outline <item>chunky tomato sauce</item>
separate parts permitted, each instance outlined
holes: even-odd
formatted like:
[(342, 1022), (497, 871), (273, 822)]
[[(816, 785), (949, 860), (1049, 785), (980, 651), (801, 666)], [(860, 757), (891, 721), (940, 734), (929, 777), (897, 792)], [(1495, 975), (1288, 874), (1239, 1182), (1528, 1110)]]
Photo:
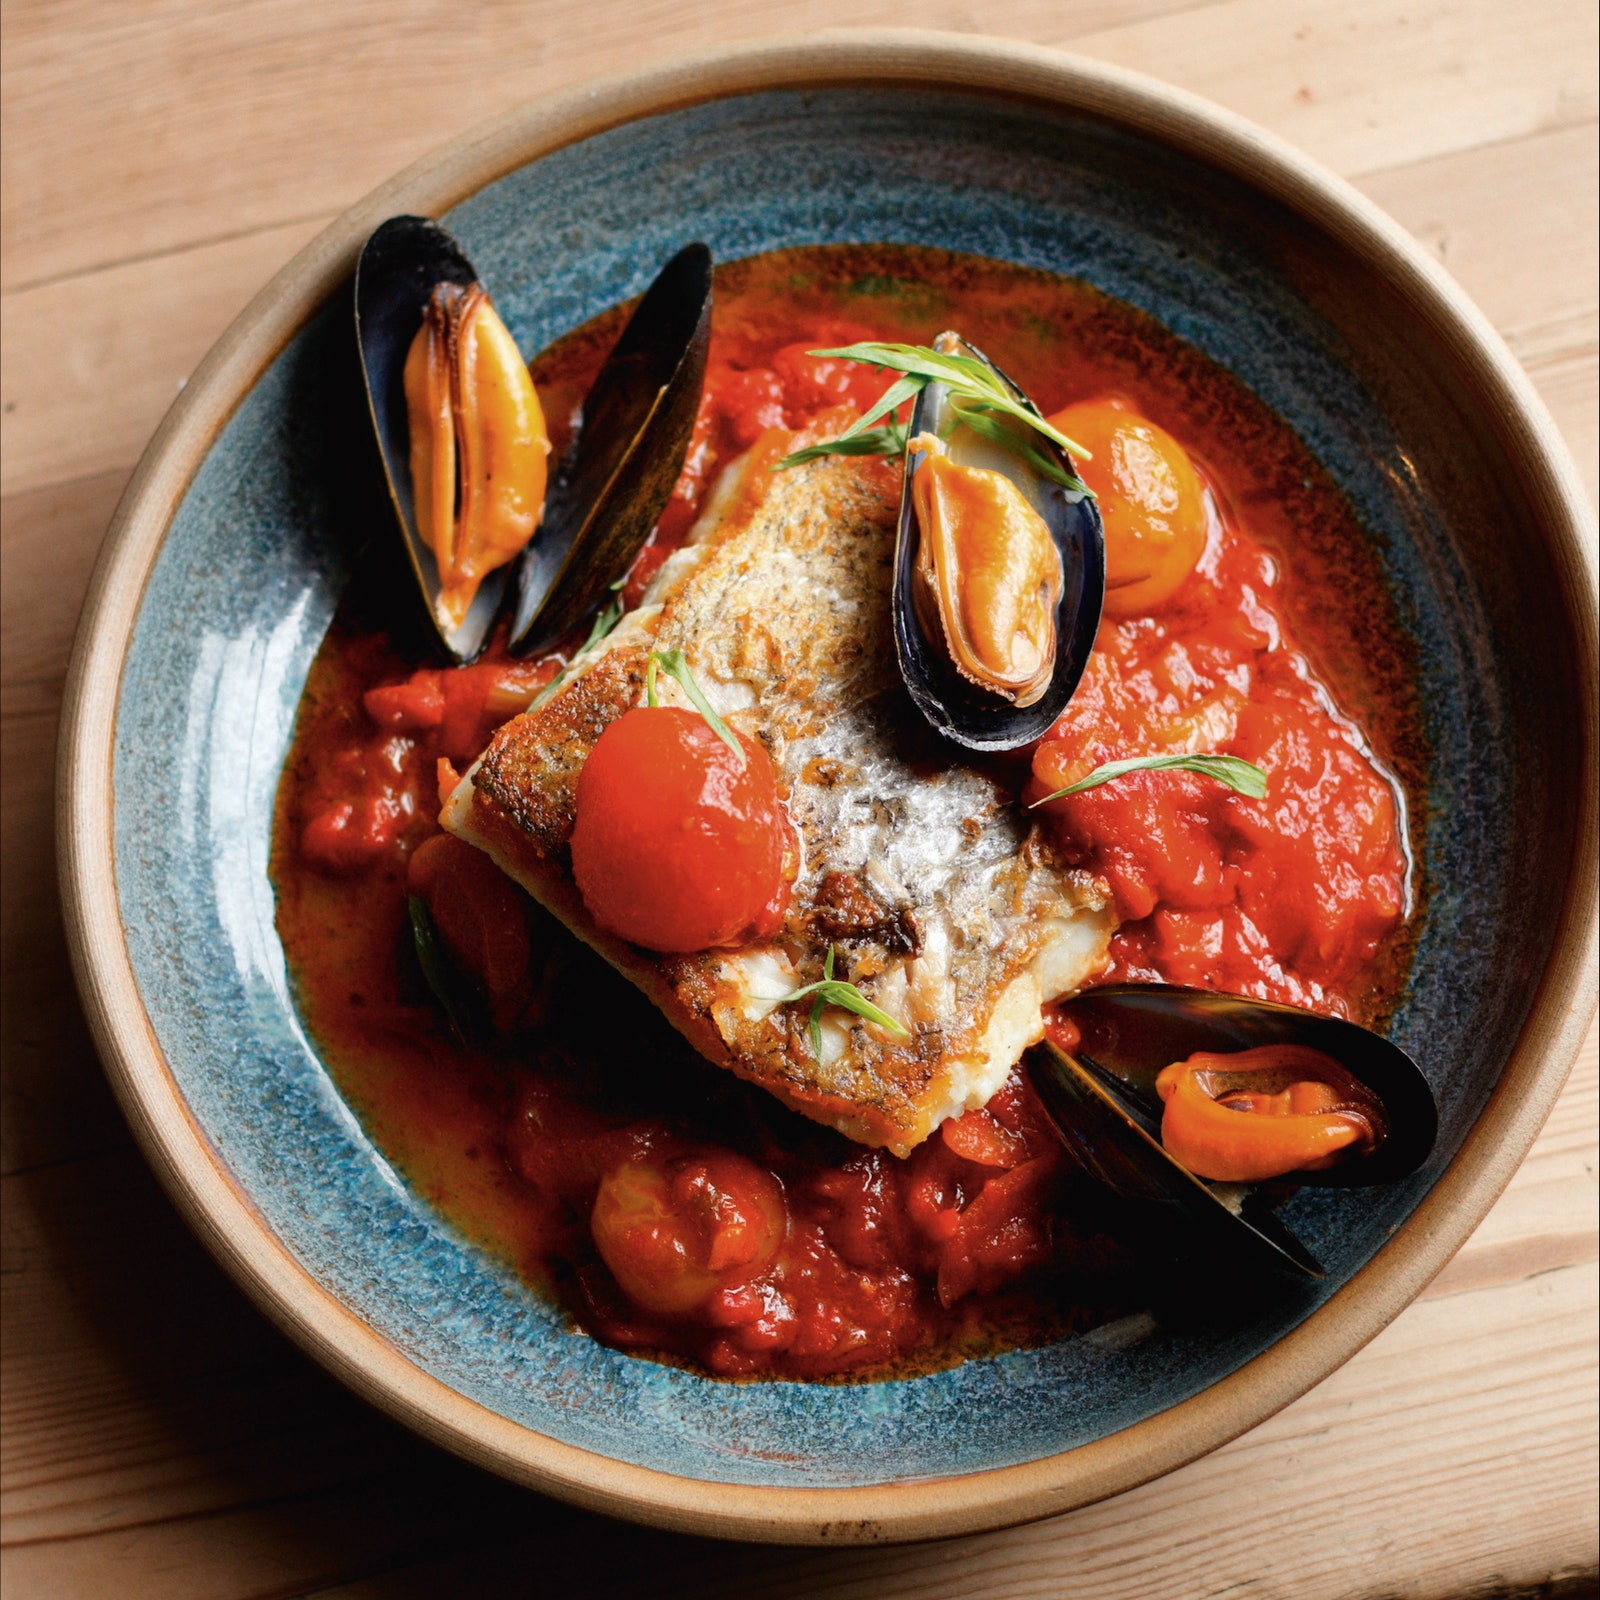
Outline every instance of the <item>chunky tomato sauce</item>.
[[(947, 1124), (905, 1160), (855, 1146), (698, 1060), (643, 998), (435, 820), (442, 790), (559, 669), (562, 656), (515, 662), (497, 642), (473, 667), (439, 670), (403, 645), (377, 574), (393, 553), (378, 547), (358, 574), (312, 670), (278, 800), (272, 867), (279, 925), (308, 1025), (330, 1069), (380, 1147), (449, 1218), (552, 1295), (596, 1338), (723, 1375), (832, 1378), (921, 1369), (1083, 1328), (1149, 1303), (1149, 1268), (1107, 1228), (1098, 1197), (1070, 1167), (1020, 1071), (983, 1110)], [(1123, 919), (1104, 977), (1205, 984), (1369, 1019), (1381, 1015), (1408, 958), (1404, 780), (1421, 766), (1408, 665), (1368, 542), (1297, 439), (1231, 379), (1144, 317), (1079, 284), (990, 262), (894, 246), (785, 252), (720, 269), (708, 385), (682, 480), (623, 593), (629, 605), (687, 531), (720, 468), (771, 428), (796, 428), (834, 406), (866, 407), (887, 385), (881, 373), (805, 352), (867, 338), (923, 343), (954, 325), (1016, 378), (1048, 413), (1069, 411), (1087, 431), (1124, 410), (1169, 435), (1181, 493), (1165, 548), (1190, 550), (1174, 588), (1143, 545), (1109, 551), (1112, 598), (1083, 687), (1047, 742), (1007, 769), (1031, 801), (1124, 756), (1203, 750), (1242, 755), (1268, 772), (1268, 797), (1257, 802), (1185, 771), (1143, 772), (1042, 806), (1063, 853), (1104, 878)], [(622, 323), (618, 310), (559, 342), (532, 367), (558, 453), (590, 378)], [(434, 996), (414, 935), (411, 902), (427, 908), (433, 981), (458, 997), (447, 1013)], [(1101, 500), (1115, 538), (1116, 488), (1107, 477)]]

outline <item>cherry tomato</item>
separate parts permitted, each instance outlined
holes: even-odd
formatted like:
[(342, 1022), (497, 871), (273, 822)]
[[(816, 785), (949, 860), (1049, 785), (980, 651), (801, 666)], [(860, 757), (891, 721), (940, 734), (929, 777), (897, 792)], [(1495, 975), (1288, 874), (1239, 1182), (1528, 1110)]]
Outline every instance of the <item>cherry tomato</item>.
[(786, 427), (783, 384), (779, 377), (767, 367), (742, 370), (716, 368), (708, 374), (707, 390), (715, 393), (737, 449), (747, 449), (766, 429)]
[[(842, 404), (852, 405), (859, 413), (865, 413), (890, 386), (894, 376), (847, 359), (811, 355), (816, 342), (807, 340), (780, 348), (772, 360), (772, 368), (783, 384), (790, 422), (802, 425), (821, 409)], [(838, 343), (849, 344), (849, 338)]]
[(744, 765), (697, 713), (676, 707), (639, 707), (607, 726), (579, 775), (571, 850), (574, 876), (588, 911), (603, 928), (657, 952), (683, 952), (738, 945), (777, 930), (788, 894), (784, 875), (787, 824), (770, 760), (758, 740), (743, 737)]
[(939, 1129), (944, 1143), (959, 1156), (978, 1165), (1002, 1169), (1013, 1168), (1026, 1158), (1026, 1146), (1019, 1136), (1002, 1125), (985, 1109), (977, 1108), (944, 1122)]
[(787, 1233), (787, 1211), (781, 1186), (772, 1174), (730, 1151), (714, 1151), (663, 1161), (648, 1156), (623, 1162), (602, 1178), (590, 1222), (595, 1244), (619, 1285), (641, 1307), (658, 1313), (683, 1314), (701, 1308), (723, 1289), (752, 1279), (772, 1260)]
[(1175, 593), (1191, 573), (1206, 548), (1207, 528), (1202, 485), (1184, 449), (1165, 431), (1111, 398), (1075, 403), (1050, 418), (1052, 424), (1091, 452), (1094, 459), (1078, 463), (1079, 474), (1096, 494), (1105, 528), (1107, 574), (1104, 612), (1111, 617), (1141, 616), (1156, 609)]
[(1074, 1054), (1081, 1045), (1081, 1032), (1076, 1023), (1061, 1013), (1056, 1003), (1048, 1001), (1042, 1008), (1046, 1036), (1056, 1048), (1067, 1054)]

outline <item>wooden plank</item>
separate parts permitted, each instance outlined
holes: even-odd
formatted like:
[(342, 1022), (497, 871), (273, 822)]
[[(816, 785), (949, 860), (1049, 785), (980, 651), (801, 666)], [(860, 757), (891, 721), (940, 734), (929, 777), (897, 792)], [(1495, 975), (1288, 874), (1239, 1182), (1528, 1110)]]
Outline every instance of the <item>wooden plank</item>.
[(0, 550), (7, 581), (0, 593), (0, 717), (56, 714), (79, 610), (101, 539), (129, 474), (125, 468), (0, 500)]
[[(1074, 1600), (1142, 1600), (1151, 1595), (1307, 1600), (1371, 1594), (1379, 1574), (1385, 1596), (1432, 1597), (1540, 1592), (1565, 1569), (1578, 1581), (1557, 1524), (1591, 1526), (1596, 1477), (1584, 1373), (1585, 1344), (1593, 1339), (1592, 1268), (1555, 1273), (1539, 1289), (1546, 1324), (1537, 1359), (1530, 1356), (1514, 1290), (1489, 1291), (1421, 1308), (1388, 1331), (1343, 1372), (1276, 1419), (1205, 1460), (1110, 1502), (1024, 1529), (902, 1551), (828, 1553), (650, 1550), (653, 1596), (732, 1597), (759, 1591), (768, 1600), (888, 1600), (901, 1596), (1074, 1596)], [(547, 1595), (623, 1596), (637, 1592), (637, 1550), (567, 1549), (542, 1532), (536, 1541), (513, 1536), (486, 1550), (474, 1544), (416, 1569), (326, 1590), (321, 1600), (390, 1600), (491, 1592), (538, 1557)], [(1493, 1406), (1462, 1406), (1461, 1389), (1479, 1378), (1493, 1345), (1519, 1361), (1518, 1381), (1499, 1390)]]
[(1363, 178), (1360, 187), (1430, 249), (1489, 317), (1524, 364), (1567, 441), (1592, 500), (1600, 503), (1600, 315), (1595, 302), (1600, 273), (1600, 142), (1591, 123), (1450, 156)]
[[(431, 1558), (469, 1541), (485, 1516), (530, 1530), (567, 1522), (572, 1515), (554, 1503), (518, 1494), (507, 1486), (442, 1458), (430, 1469), (420, 1470), (411, 1462), (356, 1483), (326, 1487), (211, 1517), (196, 1517), (93, 1534), (77, 1540), (10, 1547), (2, 1559), (6, 1595), (17, 1600), (54, 1600), (63, 1596), (106, 1594), (122, 1600), (269, 1600), (306, 1594), (310, 1588)], [(602, 1539), (611, 1529), (599, 1518), (588, 1520)]]
[[(0, 511), (6, 578), (0, 626), (0, 851), (4, 882), (3, 1302), (0, 1306), (0, 1586), (8, 1597), (340, 1594), (345, 1600), (526, 1591), (563, 1595), (1200, 1595), (1321, 1597), (1595, 1593), (1595, 1038), (1513, 1186), (1422, 1300), (1334, 1378), (1243, 1440), (1157, 1485), (1035, 1528), (912, 1550), (804, 1553), (737, 1549), (620, 1526), (518, 1492), (430, 1449), (347, 1395), (272, 1332), (192, 1241), (136, 1156), (94, 1061), (65, 970), (50, 856), (50, 760), (67, 642), (93, 551), (132, 457), (213, 334), (319, 219), (450, 134), (535, 93), (685, 46), (782, 28), (908, 20), (883, 4), (655, 0), (645, 11), (565, 0), (512, 8), (487, 0), (248, 1), (210, 12), (180, 0), (8, 0), (0, 20), (6, 450)], [(1219, 0), (1022, 0), (998, 19), (936, 0), (918, 23), (1015, 31), (1157, 72), (1254, 116), (1349, 172), (1438, 252), (1506, 334), (1548, 401), (1595, 493), (1597, 414), (1593, 5), (1553, 0), (1508, 18), (1482, 0)]]
[(0, 343), (8, 353), (0, 377), (7, 447), (0, 465), (0, 491), (7, 493), (131, 466), (196, 365), (252, 296), (329, 219), (315, 219), (165, 256), (107, 268), (0, 297)]
[(181, 0), (64, 0), (7, 7), (0, 79), (0, 215), (4, 219), (3, 277), (10, 288), (335, 212), (430, 148), (494, 115), (592, 76), (644, 67), (666, 55), (763, 34), (850, 25), (904, 25), (999, 33), (1054, 42), (1180, 9), (1183, 0), (1015, 0), (1004, 11), (975, 18), (965, 0), (926, 0), (913, 18), (891, 0), (769, 0), (756, 10), (739, 0), (656, 0), (644, 7), (547, 0), (536, 6), (496, 4), (493, 0), (416, 0), (400, 9), (387, 0), (246, 0), (223, 7), (198, 7)]
[[(7, 358), (0, 379), (7, 421), (0, 485), (9, 493), (133, 463), (191, 369), (250, 296), (319, 225), (313, 221), (20, 291), (0, 298), (0, 322)], [(1593, 368), (1600, 320), (1596, 289), (1595, 127), (1587, 123), (1481, 151), (1457, 154), (1370, 180), (1367, 191), (1438, 253), (1526, 361), (1592, 479), (1594, 471), (1595, 387), (1584, 379)], [(1543, 241), (1531, 258), (1526, 240)]]
[(3, 1180), (5, 1282), (0, 1380), (6, 1424), (0, 1447), (3, 1541), (8, 1547), (202, 1515), (259, 1501), (291, 1499), (425, 1466), (436, 1453), (356, 1400), (294, 1350), (232, 1287), (173, 1212), (138, 1153), (128, 1150), (30, 1171)]
[(126, 477), (117, 473), (6, 502), (0, 518), (7, 581), (0, 616), (0, 765), (6, 776), (0, 796), (0, 845), (5, 891), (0, 907), (0, 1047), (5, 1065), (0, 1084), (0, 1172), (127, 1143), (128, 1133), (110, 1095), (85, 1027), (72, 983), (59, 916), (53, 842), (53, 770), (56, 717), (76, 613), (101, 534)]
[(0, 767), (6, 778), (0, 793), (0, 857), (4, 887), (0, 912), (0, 1172), (127, 1144), (128, 1132), (110, 1094), (82, 1017), (68, 964), (56, 885), (53, 821), (53, 774), (56, 721), (76, 616), (99, 542), (127, 476), (119, 471), (0, 502), (0, 544), (6, 581), (0, 593)]
[(1531, 379), (1573, 453), (1581, 478), (1588, 490), (1591, 506), (1600, 506), (1600, 352), (1593, 341), (1585, 347), (1571, 352), (1543, 356), (1525, 363)]
[(1595, 1239), (1597, 1226), (1596, 1148), (1600, 1145), (1600, 1068), (1597, 1064), (1597, 1022), (1592, 1022), (1571, 1075), (1546, 1124), (1508, 1188), (1475, 1231), (1458, 1259), (1437, 1278), (1428, 1293), (1449, 1292), (1458, 1264), (1469, 1277), (1473, 1269), (1468, 1257), (1498, 1250), (1506, 1245), (1556, 1235), (1583, 1235)]
[[(3, 275), (10, 288), (331, 213), (428, 149), (486, 117), (593, 74), (643, 66), (667, 53), (764, 33), (842, 25), (902, 24), (912, 19), (886, 0), (774, 0), (755, 14), (737, 0), (660, 0), (648, 13), (564, 0), (524, 8), (463, 0), (419, 0), (400, 13), (382, 0), (318, 6), (313, 0), (251, 0), (216, 10), (165, 0), (134, 9), (110, 0), (9, 7), (3, 60)], [(1347, 173), (1366, 172), (1593, 118), (1594, 9), (1582, 0), (1544, 0), (1508, 28), (1497, 0), (1432, 0), (1400, 10), (1389, 0), (1355, 0), (1334, 10), (1320, 0), (1231, 0), (1185, 8), (1171, 0), (1024, 0), (976, 20), (963, 0), (929, 0), (913, 19), (920, 26), (992, 31), (1072, 48), (1166, 78), (1252, 116)]]
[(1401, 6), (1389, 0), (1348, 0), (1336, 7), (1313, 0), (1229, 0), (1216, 5), (1073, 40), (1075, 50), (1158, 76), (1216, 100), (1281, 135), (1347, 177), (1360, 175), (1592, 120), (1600, 103), (1595, 70), (1600, 33), (1592, 4), (1544, 3), (1517, 11), (1514, 26), (1497, 0), (1425, 0)]
[(1456, 153), (1363, 178), (1357, 186), (1411, 232), (1452, 273), (1525, 362), (1585, 348), (1594, 344), (1600, 279), (1600, 145), (1593, 122), (1479, 149)]
[(720, 1546), (610, 1524), (507, 1489), (441, 1457), (304, 1498), (262, 1499), (226, 1511), (13, 1546), (7, 1554), (8, 1593), (238, 1597), (313, 1592), (348, 1600), (520, 1592), (533, 1572), (546, 1596), (817, 1596), (854, 1600), (917, 1595), (1010, 1596), (1059, 1594), (1068, 1572), (1075, 1598), (1123, 1600), (1155, 1594), (1256, 1596), (1300, 1600), (1366, 1593), (1372, 1574), (1383, 1573), (1386, 1596), (1427, 1597), (1530, 1589), (1592, 1561), (1592, 1549), (1573, 1563), (1573, 1530), (1593, 1530), (1595, 1406), (1587, 1374), (1595, 1331), (1593, 1267), (1550, 1272), (1529, 1292), (1521, 1283), (1423, 1302), (1331, 1380), (1265, 1426), (1203, 1461), (1121, 1498), (1026, 1529), (904, 1550), (815, 1553)]

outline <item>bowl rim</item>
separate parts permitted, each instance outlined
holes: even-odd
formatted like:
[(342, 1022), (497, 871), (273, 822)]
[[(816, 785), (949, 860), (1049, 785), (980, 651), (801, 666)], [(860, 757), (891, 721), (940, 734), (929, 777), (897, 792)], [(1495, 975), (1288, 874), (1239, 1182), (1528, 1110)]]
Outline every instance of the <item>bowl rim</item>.
[[(57, 759), (57, 843), (63, 912), (73, 967), (96, 1047), (139, 1144), (182, 1215), (237, 1283), (281, 1329), (355, 1391), (432, 1441), (511, 1480), (585, 1507), (674, 1530), (726, 1538), (795, 1543), (872, 1543), (949, 1536), (1015, 1524), (1089, 1504), (1173, 1470), (1242, 1434), (1309, 1390), (1381, 1331), (1443, 1267), (1499, 1196), (1542, 1126), (1566, 1078), (1595, 1006), (1597, 845), (1595, 586), (1588, 500), (1555, 425), (1501, 337), (1431, 256), (1353, 187), (1273, 135), (1225, 109), (1141, 74), (1030, 43), (906, 29), (848, 29), (765, 38), (676, 56), (643, 70), (592, 81), (511, 111), (442, 145), (357, 202), (304, 247), (247, 305), (198, 368), (149, 444), (114, 515), (85, 599), (66, 684)], [(350, 273), (362, 241), (381, 220), (402, 210), (435, 216), (523, 164), (628, 121), (750, 92), (852, 86), (955, 89), (1075, 112), (1178, 148), (1262, 190), (1356, 253), (1454, 350), (1538, 510), (1575, 640), (1588, 777), (1577, 800), (1577, 840), (1550, 959), (1503, 1076), (1457, 1154), (1414, 1213), (1374, 1258), (1308, 1319), (1235, 1372), (1168, 1410), (1087, 1444), (1027, 1463), (951, 1477), (842, 1488), (755, 1486), (685, 1478), (607, 1458), (512, 1423), (430, 1375), (341, 1303), (292, 1257), (224, 1165), (183, 1098), (140, 998), (119, 914), (114, 865), (112, 757), (122, 673), (146, 584), (175, 511), (213, 441), (269, 363)]]

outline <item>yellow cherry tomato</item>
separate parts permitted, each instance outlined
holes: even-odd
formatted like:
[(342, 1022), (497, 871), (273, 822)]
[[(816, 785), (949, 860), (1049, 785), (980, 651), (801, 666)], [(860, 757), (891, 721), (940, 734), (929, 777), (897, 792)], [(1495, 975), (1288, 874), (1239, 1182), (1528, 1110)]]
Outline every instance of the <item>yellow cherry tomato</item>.
[(1052, 424), (1092, 453), (1092, 460), (1076, 462), (1078, 472), (1097, 497), (1105, 529), (1107, 572), (1104, 612), (1116, 619), (1144, 615), (1160, 607), (1183, 585), (1204, 552), (1207, 531), (1203, 491), (1199, 477), (1183, 448), (1166, 432), (1114, 399), (1099, 399), (1072, 404), (1049, 419)]

